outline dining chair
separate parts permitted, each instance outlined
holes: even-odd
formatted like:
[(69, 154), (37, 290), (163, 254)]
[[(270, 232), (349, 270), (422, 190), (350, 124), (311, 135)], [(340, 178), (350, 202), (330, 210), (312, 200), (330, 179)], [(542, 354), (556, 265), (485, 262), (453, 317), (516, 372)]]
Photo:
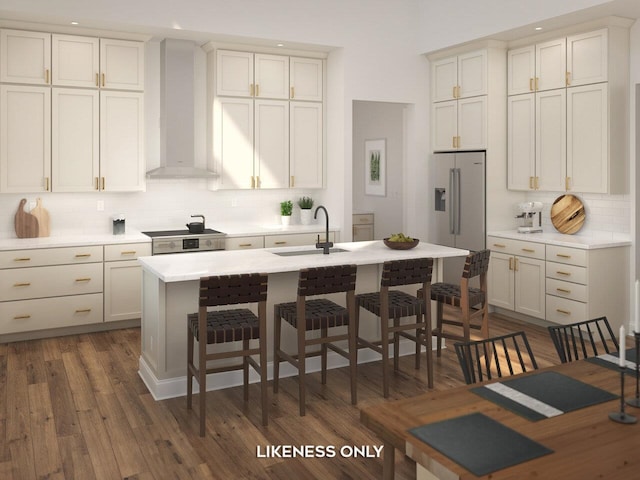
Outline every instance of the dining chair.
[(565, 325), (559, 325), (549, 326), (548, 330), (560, 360), (563, 364), (581, 359), (597, 356), (604, 353), (610, 353), (619, 351), (618, 342), (608, 321), (607, 317), (601, 317), (593, 319)]
[[(304, 416), (306, 412), (306, 394), (305, 387), (306, 359), (315, 356), (321, 356), (321, 383), (326, 385), (327, 373), (327, 354), (329, 349), (348, 359), (350, 368), (351, 402), (354, 406), (357, 402), (356, 380), (357, 356), (355, 322), (355, 306), (356, 264), (301, 269), (299, 273), (297, 299), (293, 302), (282, 303), (274, 305), (274, 343), (273, 386), (274, 393), (278, 393), (280, 361), (285, 360), (298, 369), (299, 393), (299, 416)], [(297, 354), (288, 353), (281, 349), (282, 320), (296, 329), (297, 343)], [(345, 307), (327, 298), (308, 298), (334, 293), (345, 293)], [(329, 328), (347, 326), (347, 333), (329, 335)], [(348, 351), (334, 344), (345, 339), (348, 344)], [(307, 332), (320, 331), (320, 337), (307, 338)], [(308, 346), (321, 345), (319, 350), (307, 351)]]
[[(394, 371), (399, 370), (399, 341), (401, 336), (415, 342), (415, 368), (420, 369), (420, 356), (422, 344), (426, 346), (428, 388), (433, 388), (433, 369), (431, 335), (425, 335), (425, 332), (431, 332), (431, 313), (429, 295), (431, 284), (433, 264), (433, 258), (420, 258), (384, 262), (379, 291), (355, 295), (358, 308), (356, 316), (356, 325), (360, 322), (359, 312), (360, 306), (380, 318), (380, 340), (370, 341), (358, 336), (358, 348), (370, 348), (382, 355), (383, 382), (383, 395), (386, 399), (389, 395), (389, 350), (390, 334), (392, 334), (394, 361)], [(389, 288), (409, 285), (420, 285), (420, 289), (427, 294), (422, 296), (412, 295), (401, 290)], [(411, 323), (400, 323), (401, 318), (415, 316), (415, 321)], [(388, 324), (392, 318), (393, 326)]]
[[(437, 337), (437, 356), (441, 357), (442, 338), (446, 338), (465, 342), (471, 339), (471, 329), (479, 330), (482, 338), (489, 338), (489, 317), (488, 308), (487, 277), (490, 255), (490, 250), (480, 250), (469, 254), (466, 258), (461, 278), (460, 284), (442, 283), (435, 283), (431, 285), (431, 300), (437, 302), (436, 324), (433, 330), (433, 335)], [(457, 318), (444, 318), (444, 305), (452, 307)], [(469, 284), (472, 279), (477, 277), (479, 281), (479, 288), (470, 287)], [(460, 327), (461, 331), (451, 331), (445, 326), (453, 326)]]
[[(268, 423), (266, 324), (267, 274), (259, 273), (204, 277), (200, 279), (199, 290), (199, 311), (187, 315), (188, 334), (187, 357), (187, 408), (192, 409), (192, 378), (199, 383), (200, 437), (205, 436), (206, 386), (207, 374), (243, 369), (244, 399), (247, 403), (249, 396), (249, 364), (253, 367), (260, 376), (262, 409), (262, 423), (265, 427)], [(238, 350), (207, 353), (207, 345), (218, 345), (231, 342), (242, 342), (242, 348)], [(216, 307), (234, 304), (257, 304), (257, 315), (248, 308), (221, 309), (209, 311), (207, 307)], [(206, 362), (241, 357), (241, 363), (216, 367), (208, 366)], [(198, 342), (197, 366), (194, 361), (195, 342)], [(251, 347), (250, 340), (257, 340), (257, 346)], [(254, 360), (253, 355), (259, 355), (259, 363)]]
[(527, 372), (539, 368), (524, 331), (517, 332), (481, 340), (454, 343), (454, 345), (460, 366), (467, 384), (471, 384), (506, 376)]

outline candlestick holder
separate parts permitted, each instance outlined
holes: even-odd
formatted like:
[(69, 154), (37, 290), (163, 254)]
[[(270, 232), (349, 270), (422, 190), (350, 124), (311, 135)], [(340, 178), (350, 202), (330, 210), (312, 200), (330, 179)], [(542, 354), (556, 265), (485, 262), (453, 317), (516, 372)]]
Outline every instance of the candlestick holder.
[(635, 356), (636, 388), (635, 397), (631, 397), (626, 400), (626, 404), (633, 407), (640, 408), (640, 347), (640, 332), (634, 332), (635, 344)]
[(611, 412), (609, 415), (609, 419), (616, 422), (624, 424), (635, 424), (637, 421), (636, 417), (628, 414), (625, 411), (624, 386), (624, 378), (626, 367), (621, 365), (619, 368), (620, 372), (621, 384), (620, 407), (620, 411), (616, 412)]

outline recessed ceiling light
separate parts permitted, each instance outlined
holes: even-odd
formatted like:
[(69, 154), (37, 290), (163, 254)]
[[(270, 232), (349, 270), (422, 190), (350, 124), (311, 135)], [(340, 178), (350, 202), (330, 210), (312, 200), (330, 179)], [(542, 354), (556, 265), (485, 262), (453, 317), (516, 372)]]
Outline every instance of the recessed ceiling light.
[(71, 25), (78, 25), (78, 22), (77, 21), (73, 21), (72, 20)]
[(277, 47), (282, 47), (285, 45), (283, 43), (279, 43), (278, 42)]
[(544, 28), (542, 27), (535, 27), (535, 30), (538, 31), (542, 30)]

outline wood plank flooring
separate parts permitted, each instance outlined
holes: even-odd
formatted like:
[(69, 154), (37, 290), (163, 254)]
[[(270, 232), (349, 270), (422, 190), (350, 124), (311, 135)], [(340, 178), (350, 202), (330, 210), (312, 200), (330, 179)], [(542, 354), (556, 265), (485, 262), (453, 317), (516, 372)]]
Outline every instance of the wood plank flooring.
[[(207, 430), (205, 438), (198, 437), (198, 418), (195, 411), (187, 411), (185, 397), (155, 402), (137, 374), (140, 345), (140, 329), (126, 329), (100, 333), (0, 344), (0, 479), (7, 479), (236, 479), (381, 479), (382, 458), (343, 458), (339, 451), (344, 446), (380, 446), (380, 441), (359, 423), (359, 408), (382, 401), (380, 362), (359, 366), (358, 407), (350, 405), (348, 370), (338, 369), (329, 371), (327, 385), (321, 386), (319, 373), (309, 374), (307, 413), (306, 417), (298, 417), (296, 378), (281, 379), (281, 391), (275, 396), (270, 389), (269, 427), (261, 427), (259, 385), (251, 385), (249, 404), (243, 403), (241, 387), (209, 392), (207, 398)], [(546, 329), (494, 316), (491, 321), (492, 336), (524, 328), (541, 367), (559, 363)], [(426, 369), (414, 370), (412, 357), (403, 357), (399, 371), (391, 376), (391, 400), (409, 397), (426, 391)], [(258, 458), (257, 449), (281, 445), (334, 447), (337, 455), (332, 458)], [(453, 350), (445, 350), (435, 366), (435, 389), (440, 390), (462, 385), (463, 379)], [(396, 479), (415, 479), (414, 463), (396, 454)]]

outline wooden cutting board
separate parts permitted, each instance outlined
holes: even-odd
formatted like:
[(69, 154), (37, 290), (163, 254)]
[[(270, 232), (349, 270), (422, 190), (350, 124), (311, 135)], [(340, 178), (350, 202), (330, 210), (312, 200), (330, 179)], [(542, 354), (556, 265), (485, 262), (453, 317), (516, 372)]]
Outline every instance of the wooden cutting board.
[(39, 197), (36, 202), (36, 206), (31, 210), (30, 214), (34, 216), (38, 222), (38, 237), (48, 237), (50, 234), (50, 223), (49, 214), (47, 210), (42, 207), (42, 201)]
[(24, 211), (24, 207), (27, 201), (26, 199), (21, 199), (18, 209), (15, 215), (15, 222), (14, 220), (16, 234), (18, 238), (31, 238), (38, 237), (39, 229), (36, 217)]
[(560, 233), (569, 234), (573, 234), (579, 231), (582, 227), (586, 218), (584, 206), (578, 197), (571, 195), (562, 195), (555, 200), (551, 208), (551, 220), (553, 225)]

